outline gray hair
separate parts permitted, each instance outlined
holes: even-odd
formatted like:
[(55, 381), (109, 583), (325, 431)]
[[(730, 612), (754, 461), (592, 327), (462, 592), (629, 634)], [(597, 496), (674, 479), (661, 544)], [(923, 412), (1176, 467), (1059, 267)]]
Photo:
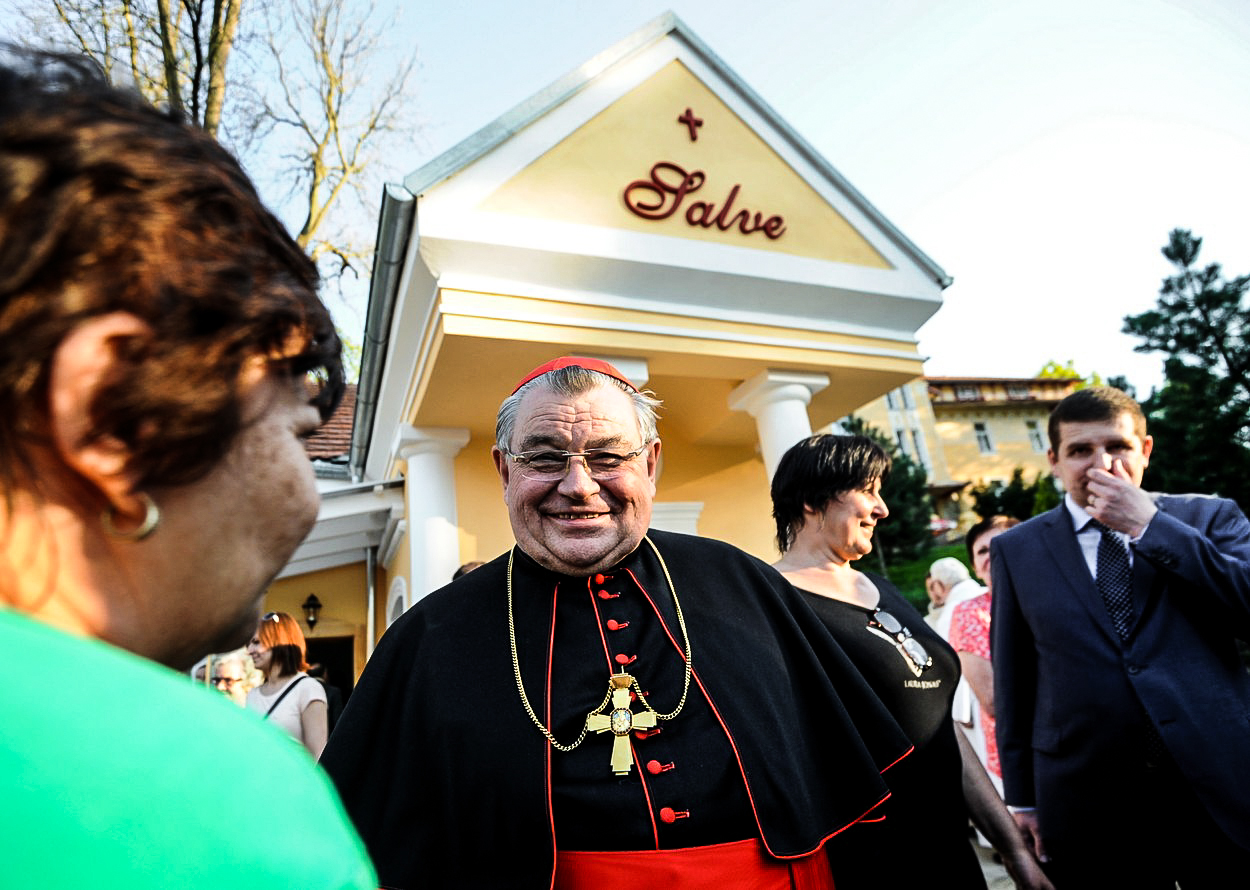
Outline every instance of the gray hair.
[(576, 366), (571, 366), (549, 372), (528, 382), (503, 401), (498, 411), (496, 425), (496, 445), (502, 452), (509, 450), (520, 404), (525, 395), (532, 390), (540, 388), (557, 395), (569, 397), (580, 395), (603, 386), (611, 386), (619, 389), (629, 396), (634, 407), (638, 428), (642, 436), (642, 442), (647, 443), (657, 438), (657, 409), (662, 403), (649, 391), (637, 392), (620, 381), (604, 373)]
[(935, 561), (930, 568), (929, 575), (949, 589), (960, 582), (970, 578), (969, 569), (955, 557), (945, 557)]

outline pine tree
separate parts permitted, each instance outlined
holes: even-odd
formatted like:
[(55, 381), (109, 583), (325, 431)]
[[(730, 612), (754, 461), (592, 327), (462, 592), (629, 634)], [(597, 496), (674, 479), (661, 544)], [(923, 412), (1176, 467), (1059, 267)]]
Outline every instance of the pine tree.
[(1174, 229), (1162, 251), (1177, 271), (1163, 281), (1155, 309), (1125, 318), (1124, 331), (1143, 339), (1136, 352), (1164, 352), (1165, 385), (1142, 404), (1155, 445), (1145, 480), (1146, 487), (1176, 493), (1192, 491), (1219, 494), (1236, 500), (1244, 509), (1250, 508), (1250, 376), (1250, 348), (1245, 335), (1250, 326), (1250, 312), (1242, 304), (1250, 283), (1250, 275), (1226, 280), (1218, 263), (1197, 268), (1202, 241), (1186, 229)]
[(890, 516), (879, 525), (876, 533), (877, 549), (884, 570), (888, 563), (916, 560), (926, 554), (932, 546), (930, 523), (933, 511), (925, 468), (900, 450), (896, 443), (882, 432), (859, 418), (852, 416), (842, 424), (849, 434), (866, 436), (878, 442), (891, 457), (892, 466), (888, 476), (883, 482), (881, 492), (889, 510)]

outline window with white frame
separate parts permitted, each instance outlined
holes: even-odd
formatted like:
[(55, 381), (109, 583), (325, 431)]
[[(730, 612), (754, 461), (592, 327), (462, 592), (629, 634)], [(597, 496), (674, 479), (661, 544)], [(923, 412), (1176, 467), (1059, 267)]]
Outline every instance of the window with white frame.
[(1043, 452), (1047, 449), (1037, 420), (1027, 420), (1025, 423), (1030, 444), (1035, 452)]
[(988, 430), (984, 422), (973, 422), (974, 430), (978, 447), (981, 453), (986, 454), (993, 453), (994, 449), (992, 441)]
[(909, 386), (905, 385), (899, 389), (901, 395), (904, 408), (910, 410), (914, 410), (915, 404)]
[(927, 450), (923, 434), (919, 428), (913, 427), (911, 430), (911, 437), (914, 450), (914, 455), (916, 459), (927, 471), (931, 469), (930, 459)]
[(974, 384), (961, 384), (955, 386), (955, 391), (956, 399), (960, 401), (976, 401), (981, 399), (980, 387)]

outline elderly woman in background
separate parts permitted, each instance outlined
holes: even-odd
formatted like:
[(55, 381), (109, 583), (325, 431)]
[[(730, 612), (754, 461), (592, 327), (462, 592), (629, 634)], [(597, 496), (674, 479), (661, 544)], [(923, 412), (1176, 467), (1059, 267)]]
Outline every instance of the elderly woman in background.
[(880, 446), (866, 437), (818, 435), (799, 442), (782, 457), (771, 486), (781, 558), (774, 566), (799, 590), (913, 742), (916, 750), (887, 774), (891, 792), (883, 822), (858, 825), (831, 841), (827, 851), (838, 890), (922, 884), (937, 878), (943, 886), (984, 887), (984, 878), (967, 836), (968, 815), (996, 845), (1019, 885), (1040, 888), (1050, 886), (976, 758), (952, 723), (950, 703), (960, 673), (956, 655), (891, 583), (880, 576), (859, 572), (851, 564), (871, 552), (875, 527), (889, 515), (879, 489), (890, 468), (890, 458)]
[(943, 557), (933, 562), (925, 579), (926, 591), (930, 601), (930, 606), (924, 620), (945, 639), (951, 612), (958, 603), (978, 594), (981, 588), (975, 582), (971, 582), (968, 568), (961, 562), (953, 557)]
[(221, 655), (213, 656), (209, 663), (212, 671), (208, 682), (237, 705), (246, 706), (246, 697), (254, 681), (250, 681), (249, 675), (255, 673), (251, 660), (243, 650), (235, 650)]
[(255, 674), (259, 676), (245, 650), (239, 649), (226, 653), (212, 654), (197, 662), (192, 672), (192, 676), (196, 683), (212, 687), (240, 706), (245, 706), (247, 694), (251, 687), (259, 683), (250, 682), (250, 675)]
[[(209, 136), (109, 85), (84, 61), (35, 54), (0, 61), (0, 447), (0, 713), (0, 835), (5, 839), (4, 884), (17, 887), (212, 887), (255, 883), (316, 888), (376, 886), (374, 875), (329, 786), (308, 762), (225, 701), (193, 688), (179, 673), (205, 654), (242, 646), (254, 630), (265, 588), (315, 521), (319, 500), (301, 440), (331, 412), (343, 389), (339, 339), (319, 298), (314, 266), (264, 207), (236, 161)], [(284, 815), (255, 837), (218, 818), (260, 789)]]
[(257, 630), (246, 649), (255, 666), (265, 676), (265, 682), (247, 693), (246, 706), (280, 727), (304, 746), (315, 760), (319, 758), (328, 738), (327, 694), (322, 684), (307, 674), (306, 643), (298, 624), (290, 615), (282, 612), (270, 612), (262, 616)]

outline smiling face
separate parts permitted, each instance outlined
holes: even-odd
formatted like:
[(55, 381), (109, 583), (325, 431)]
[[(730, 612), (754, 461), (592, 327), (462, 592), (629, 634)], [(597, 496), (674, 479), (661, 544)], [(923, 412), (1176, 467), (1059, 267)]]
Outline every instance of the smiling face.
[[(660, 444), (656, 439), (637, 457), (625, 463), (611, 479), (594, 479), (580, 459), (570, 460), (567, 474), (555, 481), (538, 481), (524, 477), (522, 469), (496, 447), (491, 450), (501, 479), (513, 533), (521, 549), (546, 568), (565, 574), (584, 575), (610, 568), (636, 548), (649, 527)], [(561, 396), (538, 386), (527, 393), (519, 404), (509, 449), (514, 453), (543, 449), (580, 452), (604, 448), (621, 454), (633, 451), (643, 444), (632, 402), (623, 391), (613, 386), (601, 386), (575, 396)]]
[(859, 559), (871, 552), (873, 536), (877, 523), (889, 515), (888, 509), (880, 494), (881, 480), (877, 478), (871, 481), (866, 488), (844, 492), (828, 504), (823, 515), (823, 532), (834, 554), (847, 561)]
[(1078, 505), (1084, 507), (1088, 505), (1088, 472), (1093, 469), (1111, 470), (1113, 461), (1119, 460), (1135, 484), (1140, 486), (1145, 469), (1148, 465), (1153, 443), (1149, 435), (1142, 437), (1137, 434), (1133, 417), (1122, 411), (1109, 420), (1082, 422), (1063, 421), (1058, 425), (1059, 437), (1058, 451), (1050, 450), (1048, 454), (1053, 474), (1059, 479)]
[(257, 632), (247, 644), (246, 650), (254, 665), (262, 674), (267, 675), (272, 663), (272, 650), (262, 644)]

